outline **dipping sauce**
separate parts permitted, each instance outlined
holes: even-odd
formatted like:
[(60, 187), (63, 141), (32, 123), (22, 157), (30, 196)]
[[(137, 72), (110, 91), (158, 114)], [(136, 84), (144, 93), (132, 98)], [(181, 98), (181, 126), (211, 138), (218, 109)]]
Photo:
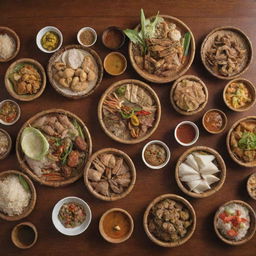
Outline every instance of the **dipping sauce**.
[(107, 73), (108, 73), (111, 75), (118, 75), (122, 74), (125, 70), (127, 65), (126, 59), (121, 53), (117, 52), (113, 52), (109, 54), (105, 57), (104, 63), (104, 67)]
[(221, 131), (224, 125), (224, 122), (223, 117), (220, 112), (214, 110), (206, 113), (203, 119), (203, 122), (205, 127), (208, 131), (216, 133), (217, 132)]
[(29, 246), (30, 245), (34, 242), (35, 238), (35, 233), (33, 229), (29, 226), (25, 225), (21, 225), (17, 232), (18, 237), (17, 235), (19, 241), (25, 246)]
[(191, 125), (187, 123), (183, 123), (185, 124), (182, 124), (177, 128), (176, 135), (180, 142), (187, 144), (192, 142), (195, 138), (196, 137), (196, 133), (195, 128)]
[(18, 116), (18, 109), (16, 105), (16, 104), (11, 101), (5, 101), (0, 107), (0, 119), (5, 122), (8, 123), (13, 123), (16, 119)]
[(41, 44), (43, 48), (49, 51), (53, 51), (54, 50), (58, 47), (60, 40), (59, 35), (56, 33), (52, 31), (47, 31), (43, 36), (41, 40)]
[(131, 222), (128, 216), (124, 213), (120, 211), (116, 210), (115, 210), (108, 213), (104, 216), (103, 223), (103, 229), (105, 234), (109, 237), (113, 239), (122, 239), (126, 238), (129, 234), (131, 230)]
[(111, 27), (107, 29), (103, 32), (102, 39), (103, 43), (107, 48), (112, 49), (116, 49), (120, 48), (123, 45), (125, 38), (123, 33), (119, 28), (115, 27)]
[(82, 31), (79, 37), (80, 40), (82, 44), (86, 46), (90, 46), (94, 43), (95, 39), (95, 34), (89, 29), (85, 29), (87, 30)]
[(8, 150), (10, 142), (8, 137), (7, 136), (4, 132), (0, 130), (0, 158), (6, 154)]
[(159, 144), (151, 144), (147, 146), (144, 153), (144, 156), (147, 163), (153, 166), (157, 166), (161, 165), (166, 162), (167, 157), (167, 153), (164, 147)]
[(71, 203), (67, 203), (63, 204), (59, 212), (58, 217), (60, 221), (66, 229), (67, 228), (73, 228), (79, 226), (85, 221), (86, 217), (85, 209), (80, 204), (73, 202), (69, 202)]

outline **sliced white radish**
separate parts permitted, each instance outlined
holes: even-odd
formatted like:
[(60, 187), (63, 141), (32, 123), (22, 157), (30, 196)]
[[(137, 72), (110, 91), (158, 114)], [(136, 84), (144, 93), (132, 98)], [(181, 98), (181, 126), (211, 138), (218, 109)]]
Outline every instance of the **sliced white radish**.
[(188, 165), (184, 163), (181, 163), (179, 167), (179, 177), (182, 177), (188, 175), (198, 175), (198, 172)]
[(194, 170), (199, 171), (199, 167), (193, 155), (194, 154), (189, 154), (191, 155), (188, 155), (185, 161), (185, 163), (194, 169)]

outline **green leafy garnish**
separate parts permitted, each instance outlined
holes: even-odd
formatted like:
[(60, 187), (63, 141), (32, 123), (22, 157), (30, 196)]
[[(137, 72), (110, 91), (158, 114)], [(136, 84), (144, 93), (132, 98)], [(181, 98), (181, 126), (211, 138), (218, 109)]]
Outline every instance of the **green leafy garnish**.
[(67, 158), (68, 156), (71, 152), (73, 148), (73, 143), (71, 142), (67, 150), (63, 152), (62, 156), (61, 157), (61, 164), (64, 165), (66, 164)]
[(244, 132), (242, 135), (241, 139), (238, 142), (238, 147), (245, 150), (255, 150), (256, 148), (256, 134), (252, 132)]
[(184, 52), (184, 56), (187, 56), (188, 54), (190, 44), (191, 38), (191, 34), (188, 32), (186, 32), (184, 36), (184, 41), (183, 46)]
[(30, 192), (30, 190), (29, 186), (27, 182), (24, 178), (23, 176), (19, 175), (18, 174), (19, 181), (20, 183), (27, 192)]
[(130, 117), (134, 115), (134, 110), (133, 110), (129, 113), (125, 113), (125, 112), (121, 110), (120, 112), (122, 117), (125, 119), (127, 119), (132, 118)]
[(126, 90), (126, 86), (122, 86), (118, 88), (115, 90), (115, 93), (118, 94), (116, 95), (120, 97), (125, 95)]
[(81, 127), (78, 123), (77, 120), (74, 120), (73, 123), (74, 126), (78, 132), (80, 137), (82, 137), (84, 140), (84, 135)]
[(149, 38), (155, 38), (156, 28), (159, 22), (160, 22), (163, 20), (160, 16), (159, 18), (159, 11), (156, 16), (153, 20), (147, 19), (146, 20), (145, 15), (143, 9), (141, 9), (141, 16), (140, 14), (141, 22), (141, 29), (139, 33), (137, 30), (126, 29), (123, 31), (130, 40), (135, 44), (136, 44), (140, 45), (142, 49), (142, 53), (145, 55), (147, 52), (147, 44), (146, 39)]

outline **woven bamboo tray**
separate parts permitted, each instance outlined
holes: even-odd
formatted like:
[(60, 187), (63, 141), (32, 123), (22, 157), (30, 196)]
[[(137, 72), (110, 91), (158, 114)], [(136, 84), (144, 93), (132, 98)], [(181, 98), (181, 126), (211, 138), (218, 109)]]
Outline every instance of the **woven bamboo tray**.
[[(49, 78), (50, 83), (55, 90), (60, 94), (68, 98), (73, 99), (78, 99), (82, 98), (87, 97), (93, 93), (101, 83), (103, 76), (103, 67), (102, 62), (98, 54), (93, 50), (87, 47), (81, 45), (77, 45), (73, 44), (75, 45), (70, 45), (63, 47), (55, 53), (52, 56), (49, 61), (47, 68), (48, 80)], [(97, 81), (95, 85), (91, 90), (86, 93), (77, 95), (73, 95), (62, 91), (61, 88), (62, 88), (58, 83), (54, 81), (53, 77), (52, 66), (56, 61), (57, 58), (66, 51), (72, 49), (80, 49), (92, 55), (98, 67), (98, 76)]]
[[(186, 194), (192, 197), (197, 198), (203, 198), (208, 197), (220, 190), (223, 185), (225, 181), (226, 175), (226, 166), (224, 161), (220, 154), (218, 152), (211, 148), (203, 146), (196, 146), (189, 149), (182, 154), (179, 158), (176, 165), (175, 172), (175, 178), (178, 185), (181, 190)], [(182, 182), (179, 177), (179, 167), (181, 163), (185, 161), (186, 157), (193, 152), (197, 152), (196, 151), (209, 153), (215, 156), (218, 164), (218, 167), (221, 171), (219, 175), (220, 180), (218, 182), (214, 183), (211, 185), (211, 189), (203, 193), (196, 193), (189, 190), (188, 186), (186, 186), (185, 182)]]
[[(208, 90), (204, 82), (199, 78), (195, 76), (191, 75), (184, 75), (175, 81), (171, 88), (170, 95), (170, 100), (173, 107), (177, 112), (183, 115), (193, 115), (203, 110), (206, 105), (208, 101)], [(181, 109), (177, 106), (174, 100), (174, 93), (177, 86), (179, 82), (183, 81), (181, 80), (191, 80), (199, 83), (202, 85), (205, 95), (206, 98), (204, 103), (201, 104), (198, 109), (189, 112)]]
[[(240, 200), (231, 200), (220, 206), (219, 208), (216, 212), (214, 218), (214, 229), (218, 237), (225, 243), (231, 245), (238, 246), (236, 245), (241, 245), (247, 242), (251, 239), (252, 239), (255, 233), (256, 229), (256, 216), (255, 212), (251, 206), (245, 202)], [(230, 204), (239, 204), (245, 207), (249, 210), (250, 222), (250, 226), (245, 236), (242, 240), (237, 241), (228, 239), (223, 236), (218, 229), (216, 223), (217, 225), (217, 220), (219, 213), (220, 208)]]
[(0, 172), (0, 180), (1, 180), (9, 175), (19, 175), (23, 177), (26, 181), (29, 186), (31, 194), (31, 198), (29, 203), (22, 213), (23, 214), (13, 216), (9, 216), (0, 211), (0, 218), (1, 218), (8, 221), (17, 221), (22, 219), (28, 216), (33, 210), (35, 206), (37, 197), (37, 194), (33, 183), (28, 176), (21, 172), (16, 170), (10, 170), (6, 171)]
[[(176, 247), (181, 245), (188, 241), (192, 236), (195, 230), (196, 226), (196, 214), (192, 205), (184, 198), (175, 194), (164, 194), (156, 198), (150, 203), (146, 209), (145, 214), (144, 212), (143, 223), (144, 229), (147, 235), (151, 241), (160, 246), (165, 247)], [(153, 206), (159, 202), (167, 198), (173, 200), (182, 204), (185, 205), (189, 212), (191, 216), (193, 221), (192, 225), (189, 229), (185, 237), (175, 242), (166, 242), (162, 241), (157, 238), (149, 231), (148, 226), (148, 217)]]
[[(251, 41), (243, 31), (235, 27), (231, 26), (222, 26), (224, 27), (219, 27), (212, 30), (205, 38), (201, 46), (200, 55), (201, 53), (201, 59), (206, 69), (214, 76), (220, 79), (229, 80), (236, 78), (237, 78), (242, 75), (245, 71), (247, 71), (252, 60), (253, 54), (253, 50)], [(232, 76), (224, 76), (217, 73), (212, 70), (206, 62), (206, 53), (208, 46), (209, 42), (210, 44), (212, 39), (219, 31), (231, 31), (235, 33), (240, 36), (243, 40), (245, 45), (248, 50), (248, 60), (246, 64), (246, 65), (242, 71)]]
[[(37, 61), (33, 59), (27, 58), (22, 58), (12, 63), (8, 68), (5, 74), (5, 86), (9, 94), (16, 99), (22, 101), (31, 101), (41, 96), (45, 89), (46, 85), (46, 74), (44, 69), (42, 65)], [(41, 86), (39, 91), (35, 94), (27, 94), (21, 95), (17, 94), (12, 83), (10, 82), (9, 77), (10, 73), (12, 73), (16, 65), (21, 63), (25, 63), (32, 64), (36, 68), (39, 73), (41, 77)]]
[[(156, 130), (160, 121), (161, 115), (161, 105), (158, 97), (154, 90), (148, 85), (145, 83), (138, 80), (130, 79), (125, 79), (112, 84), (104, 93), (101, 98), (98, 104), (98, 119), (101, 126), (104, 132), (112, 139), (121, 143), (128, 144), (135, 144), (143, 141), (150, 137)], [(145, 136), (139, 138), (128, 140), (123, 139), (116, 136), (114, 134), (107, 130), (103, 120), (103, 116), (102, 109), (103, 103), (106, 97), (116, 89), (121, 86), (128, 84), (135, 84), (142, 88), (144, 88), (152, 97), (157, 107), (156, 116), (156, 118), (153, 126)]]
[(234, 129), (238, 126), (240, 122), (248, 120), (254, 120), (256, 124), (256, 116), (247, 116), (235, 122), (231, 127), (227, 135), (226, 139), (226, 143), (229, 155), (230, 155), (233, 160), (237, 163), (242, 166), (249, 167), (255, 167), (256, 165), (256, 160), (252, 162), (244, 162), (238, 159), (233, 153), (231, 149), (230, 144), (231, 134)]
[(0, 27), (0, 34), (6, 34), (11, 37), (15, 41), (16, 47), (16, 48), (12, 56), (6, 59), (4, 59), (0, 58), (0, 63), (3, 62), (7, 62), (15, 58), (19, 52), (20, 48), (20, 41), (19, 37), (15, 31), (7, 27)]
[[(50, 110), (43, 111), (35, 115), (25, 122), (21, 128), (18, 134), (16, 142), (16, 155), (19, 163), (22, 169), (28, 174), (36, 181), (44, 185), (54, 187), (58, 187), (67, 185), (73, 183), (83, 176), (83, 169), (92, 151), (92, 142), (90, 134), (88, 129), (80, 118), (72, 113), (68, 111), (61, 109), (48, 109)], [(23, 151), (22, 151), (20, 143), (22, 131), (28, 126), (32, 124), (34, 121), (43, 116), (48, 114), (52, 114), (54, 113), (64, 114), (67, 115), (67, 116), (77, 120), (78, 123), (82, 128), (83, 133), (86, 141), (88, 145), (87, 155), (84, 163), (80, 170), (80, 171), (77, 176), (75, 176), (63, 181), (54, 181), (48, 182), (42, 179), (35, 174), (33, 170), (31, 170), (25, 160)]]
[[(182, 34), (189, 32), (191, 36), (189, 55), (186, 58), (185, 63), (181, 65), (181, 66), (177, 72), (170, 72), (170, 75), (167, 77), (160, 77), (156, 75), (152, 74), (149, 73), (139, 68), (134, 59), (133, 50), (133, 44), (131, 41), (129, 44), (129, 48), (128, 48), (130, 60), (133, 67), (138, 74), (142, 77), (148, 81), (160, 84), (165, 83), (167, 83), (175, 80), (186, 73), (190, 67), (193, 61), (195, 54), (195, 49), (196, 49), (194, 36), (192, 32), (188, 26), (183, 22), (177, 18), (167, 15), (160, 15), (158, 16), (162, 17), (169, 22), (176, 24), (178, 29), (180, 30)], [(138, 30), (140, 27), (140, 25), (137, 25), (136, 29)], [(149, 17), (149, 19), (152, 19), (156, 16), (151, 16), (153, 17)]]
[[(132, 190), (135, 184), (136, 180), (136, 169), (132, 160), (131, 159), (127, 154), (120, 150), (112, 148), (104, 148), (94, 153), (89, 159), (84, 169), (84, 181), (85, 185), (91, 194), (92, 194), (97, 198), (106, 201), (115, 201), (123, 198), (127, 196)], [(90, 168), (93, 161), (98, 155), (102, 154), (105, 153), (111, 153), (117, 156), (119, 156), (123, 158), (130, 169), (131, 175), (131, 182), (129, 186), (122, 194), (114, 196), (110, 196), (110, 197), (102, 195), (96, 192), (93, 187), (92, 187), (88, 178), (88, 171)]]

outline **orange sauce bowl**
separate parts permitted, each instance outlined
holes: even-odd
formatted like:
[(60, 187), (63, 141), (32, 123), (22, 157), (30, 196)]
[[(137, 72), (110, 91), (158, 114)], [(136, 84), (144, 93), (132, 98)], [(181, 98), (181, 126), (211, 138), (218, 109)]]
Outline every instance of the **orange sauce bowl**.
[(105, 58), (103, 64), (105, 71), (109, 74), (113, 76), (117, 76), (123, 74), (127, 67), (127, 61), (124, 55), (118, 52), (110, 52)]

